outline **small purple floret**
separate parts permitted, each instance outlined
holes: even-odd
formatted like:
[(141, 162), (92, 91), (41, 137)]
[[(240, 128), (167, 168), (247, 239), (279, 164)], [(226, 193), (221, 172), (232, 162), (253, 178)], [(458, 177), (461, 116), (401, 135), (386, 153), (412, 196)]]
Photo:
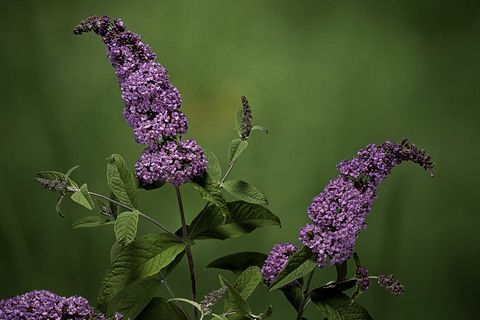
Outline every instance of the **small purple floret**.
[(290, 243), (282, 243), (274, 245), (261, 270), (262, 275), (264, 280), (267, 285), (270, 285), (275, 278), (284, 270), (288, 263), (288, 259), (298, 248), (294, 245)]

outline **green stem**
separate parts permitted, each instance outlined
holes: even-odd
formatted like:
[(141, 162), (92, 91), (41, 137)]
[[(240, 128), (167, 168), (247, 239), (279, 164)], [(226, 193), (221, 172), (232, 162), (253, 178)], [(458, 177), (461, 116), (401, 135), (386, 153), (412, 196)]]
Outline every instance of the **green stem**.
[[(154, 224), (173, 237), (177, 240), (182, 242), (182, 243), (186, 242), (184, 240), (173, 233), (160, 223), (149, 216), (137, 210), (137, 211), (140, 216)], [(93, 192), (88, 191), (90, 192), (88, 193), (92, 196), (103, 199), (118, 205), (122, 207), (127, 210), (132, 211), (136, 210), (136, 209), (123, 204), (122, 203), (103, 195)]]
[[(175, 294), (166, 280), (164, 276), (160, 274), (159, 276), (167, 291), (170, 295), (172, 298), (176, 298), (176, 296)], [(182, 304), (177, 301), (175, 301), (175, 303), (181, 310), (187, 319), (191, 319), (190, 318), (188, 314), (185, 310)]]
[[(183, 203), (179, 187), (175, 187), (179, 209), (182, 227), (183, 239), (185, 243), (185, 249), (187, 257), (190, 275), (191, 289), (192, 300), (196, 302), (196, 294), (197, 296), (196, 287), (196, 283), (195, 270), (192, 252), (191, 250), (191, 246), (189, 243), (189, 237), (184, 211)], [(195, 319), (198, 319), (198, 311), (194, 306)]]
[(311, 282), (312, 281), (315, 269), (309, 273), (306, 283), (304, 285), (302, 293), (302, 297), (297, 311), (297, 315), (296, 320), (300, 320), (301, 319), (305, 309), (307, 298), (309, 294), (309, 290)]
[(237, 160), (236, 159), (232, 161), (229, 166), (224, 176), (221, 180), (220, 183), (220, 187), (222, 187), (224, 183), (234, 166)]

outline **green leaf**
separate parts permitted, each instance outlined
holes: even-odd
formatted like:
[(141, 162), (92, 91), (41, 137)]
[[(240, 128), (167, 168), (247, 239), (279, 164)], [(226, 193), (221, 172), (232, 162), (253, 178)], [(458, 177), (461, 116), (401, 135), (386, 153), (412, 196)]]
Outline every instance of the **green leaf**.
[(282, 287), (280, 289), (289, 303), (292, 305), (296, 312), (298, 310), (303, 296), (303, 289), (301, 285), (304, 281), (299, 281), (291, 285)]
[(91, 196), (88, 191), (87, 184), (83, 184), (78, 191), (75, 192), (71, 195), (71, 199), (75, 202), (81, 205), (90, 210), (92, 210), (95, 206), (94, 202)]
[(310, 293), (311, 300), (315, 305), (323, 314), (326, 317), (330, 320), (367, 320), (372, 319), (366, 310), (362, 306), (355, 302), (352, 302), (348, 296), (342, 293), (331, 291), (327, 292), (323, 291), (319, 293), (315, 290)]
[(229, 214), (227, 204), (225, 199), (222, 193), (222, 190), (219, 185), (219, 182), (212, 177), (211, 177), (207, 171), (204, 177), (198, 178), (194, 181), (192, 181), (195, 188), (199, 191), (202, 198), (212, 203), (221, 210), (223, 216), (227, 216)]
[(230, 165), (233, 161), (236, 161), (243, 151), (247, 148), (248, 144), (248, 142), (244, 140), (238, 139), (234, 139), (231, 143), (228, 150), (228, 161)]
[(225, 312), (235, 312), (235, 316), (240, 316), (249, 315), (251, 312), (250, 306), (248, 304), (242, 297), (239, 292), (235, 289), (233, 285), (226, 280), (223, 276), (219, 275), (220, 281), (222, 285), (227, 287), (228, 291), (229, 301), (228, 310), (225, 310)]
[(122, 246), (116, 241), (115, 241), (112, 246), (110, 252), (110, 261), (111, 263), (115, 260), (122, 249)]
[(238, 198), (247, 202), (257, 204), (264, 205), (268, 205), (268, 202), (264, 195), (255, 187), (244, 181), (240, 180), (230, 180), (223, 183), (222, 188), (234, 196)]
[(108, 184), (111, 190), (114, 194), (120, 203), (133, 208), (137, 208), (137, 199), (138, 191), (136, 186), (134, 177), (126, 165), (124, 160), (121, 156), (117, 154), (112, 154), (107, 160), (107, 178)]
[(78, 185), (71, 179), (64, 174), (64, 173), (53, 171), (41, 171), (36, 174), (36, 177), (41, 178), (52, 181), (65, 181), (67, 182), (67, 186), (74, 187), (75, 189), (79, 189)]
[(220, 181), (222, 177), (222, 170), (216, 154), (208, 150), (204, 150), (204, 153), (208, 161), (207, 168), (206, 170), (211, 178), (217, 181)]
[(210, 319), (212, 319), (216, 318), (214, 319), (224, 320), (228, 320), (228, 318), (224, 317), (226, 316), (216, 314), (214, 313), (211, 314), (212, 318)]
[(93, 216), (87, 216), (78, 220), (74, 222), (71, 226), (72, 229), (85, 228), (97, 227), (101, 226), (110, 225), (114, 223), (113, 221), (103, 216), (97, 215)]
[(61, 194), (58, 199), (56, 203), (56, 211), (60, 216), (64, 218), (65, 217), (62, 212), (61, 210), (61, 206), (64, 198), (64, 196), (65, 195)]
[(124, 247), (131, 243), (136, 237), (139, 213), (137, 210), (132, 211), (127, 211), (122, 213), (118, 215), (117, 219), (115, 221), (114, 230), (117, 242)]
[(174, 299), (169, 299), (168, 302), (177, 301), (186, 303), (191, 305), (200, 311), (202, 310), (202, 308), (200, 304), (194, 301), (188, 299), (182, 298), (172, 298)]
[(148, 278), (141, 279), (132, 283), (115, 298), (118, 302), (114, 306), (112, 309), (112, 313), (116, 311), (121, 313), (125, 319), (135, 319), (150, 302), (162, 285), (162, 279), (156, 275)]
[(97, 298), (100, 311), (105, 311), (108, 304), (116, 294), (123, 290), (129, 283), (141, 279), (154, 275), (160, 271), (174, 260), (176, 256), (182, 252), (185, 247), (183, 243), (177, 241), (177, 239), (167, 234), (148, 234), (134, 241), (129, 245), (120, 251), (117, 257), (112, 263), (103, 280)]
[(240, 253), (231, 254), (217, 259), (208, 264), (206, 268), (214, 268), (232, 271), (237, 274), (240, 274), (247, 269), (252, 266), (262, 267), (268, 255), (262, 253), (256, 252), (238, 252)]
[(313, 255), (308, 247), (303, 247), (297, 251), (291, 256), (289, 257), (287, 266), (285, 268), (273, 281), (270, 285), (269, 290), (270, 291), (280, 288), (289, 283), (297, 279), (301, 278), (313, 270), (317, 265), (313, 259)]
[(253, 126), (251, 130), (252, 132), (257, 130), (260, 131), (261, 131), (267, 134), (269, 133), (267, 129), (265, 127), (257, 125)]
[(273, 313), (273, 306), (271, 305), (269, 305), (265, 311), (259, 315), (259, 318), (262, 319), (266, 319), (270, 317)]
[[(259, 267), (254, 266), (249, 268), (242, 273), (236, 280), (233, 285), (235, 289), (240, 295), (244, 300), (247, 300), (261, 282), (262, 280), (262, 275)], [(225, 310), (228, 310), (233, 303), (235, 303), (235, 299), (229, 291), (225, 300)]]
[(266, 208), (259, 205), (249, 203), (242, 201), (228, 203), (228, 208), (230, 213), (226, 218), (216, 206), (209, 206), (203, 210), (192, 222), (191, 227), (191, 235), (192, 239), (218, 239), (223, 240), (237, 237), (251, 232), (257, 228), (268, 226), (280, 226), (280, 222), (279, 218)]
[(159, 319), (178, 320), (188, 320), (188, 318), (176, 304), (167, 302), (165, 299), (159, 298), (154, 298), (142, 312), (135, 320), (155, 320)]

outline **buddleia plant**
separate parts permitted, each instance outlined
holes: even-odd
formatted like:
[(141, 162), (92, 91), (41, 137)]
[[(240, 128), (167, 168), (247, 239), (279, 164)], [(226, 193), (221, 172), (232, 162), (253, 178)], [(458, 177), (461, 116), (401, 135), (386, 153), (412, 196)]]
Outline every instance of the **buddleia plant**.
[[(254, 123), (252, 105), (245, 95), (241, 97), (234, 127), (235, 137), (226, 150), (227, 166), (222, 168), (216, 154), (204, 148), (207, 144), (187, 137), (188, 119), (181, 110), (182, 102), (181, 95), (170, 79), (166, 68), (156, 60), (156, 53), (136, 34), (127, 30), (122, 20), (103, 16), (94, 16), (81, 21), (74, 29), (74, 34), (93, 33), (100, 37), (105, 45), (108, 59), (113, 67), (120, 88), (125, 122), (131, 128), (134, 140), (144, 147), (135, 164), (128, 164), (118, 153), (106, 158), (106, 182), (111, 192), (103, 194), (90, 190), (87, 183), (77, 183), (75, 167), (64, 173), (56, 171), (40, 171), (35, 178), (37, 182), (58, 195), (57, 212), (63, 217), (62, 202), (69, 198), (91, 212), (72, 225), (73, 229), (109, 226), (115, 238), (110, 254), (111, 263), (99, 287), (95, 307), (84, 307), (89, 313), (75, 315), (75, 319), (149, 319), (194, 320), (215, 319), (230, 320), (286, 318), (273, 313), (275, 307), (267, 304), (260, 310), (254, 310), (249, 302), (256, 289), (261, 285), (269, 292), (279, 290), (293, 308), (296, 320), (305, 319), (306, 308), (316, 308), (317, 318), (354, 320), (371, 319), (370, 313), (357, 301), (375, 282), (393, 295), (404, 294), (404, 286), (390, 274), (371, 274), (369, 268), (360, 261), (356, 240), (360, 232), (366, 228), (366, 219), (374, 205), (378, 185), (401, 163), (410, 161), (431, 172), (435, 165), (428, 154), (406, 140), (369, 145), (350, 160), (341, 161), (337, 168), (339, 173), (314, 199), (306, 211), (310, 220), (296, 235), (290, 237), (298, 242), (275, 244), (269, 254), (249, 249), (220, 257), (212, 257), (212, 262), (199, 268), (194, 259), (195, 242), (209, 240), (227, 240), (246, 235), (260, 228), (280, 226), (280, 218), (269, 209), (266, 196), (257, 188), (245, 180), (228, 179), (230, 174), (254, 138), (254, 132), (269, 133), (266, 128)], [(159, 188), (170, 188), (171, 196), (178, 204), (178, 229), (168, 229), (159, 217), (145, 212), (138, 200), (139, 192), (154, 192)], [(187, 184), (193, 185), (204, 202), (192, 220), (188, 222), (181, 190)], [(22, 298), (0, 302), (0, 319), (27, 319)], [(182, 263), (189, 267), (185, 276), (190, 281), (190, 296), (177, 296), (170, 273)], [(196, 275), (206, 268), (219, 270), (218, 281), (200, 290)], [(312, 287), (315, 275), (328, 268), (336, 268), (336, 278), (316, 288)], [(144, 221), (156, 226), (156, 232), (140, 235), (137, 231), (138, 224)], [(168, 295), (159, 294), (161, 287)], [(200, 292), (210, 292), (203, 297)]]

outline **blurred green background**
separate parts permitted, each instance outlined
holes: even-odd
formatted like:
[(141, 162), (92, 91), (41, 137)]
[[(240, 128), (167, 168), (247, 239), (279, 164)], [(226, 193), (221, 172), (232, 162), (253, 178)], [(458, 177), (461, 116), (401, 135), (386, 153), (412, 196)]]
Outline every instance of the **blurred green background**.
[[(216, 270), (204, 270), (206, 263), (225, 254), (246, 250), (268, 251), (278, 241), (296, 241), (298, 230), (306, 221), (306, 209), (312, 199), (337, 173), (335, 167), (339, 160), (352, 157), (358, 148), (389, 139), (398, 141), (404, 136), (429, 151), (438, 165), (433, 180), (420, 168), (408, 163), (396, 169), (382, 185), (366, 231), (359, 237), (358, 252), (373, 274), (394, 273), (408, 287), (405, 296), (392, 297), (375, 287), (359, 300), (376, 319), (473, 319), (478, 315), (479, 253), (478, 179), (480, 76), (480, 14), (478, 1), (178, 1), (0, 1), (1, 50), (0, 185), (0, 297), (7, 297), (40, 287), (65, 295), (79, 294), (93, 300), (100, 281), (109, 263), (109, 251), (114, 238), (111, 228), (70, 230), (69, 225), (87, 212), (66, 201), (66, 219), (59, 218), (54, 209), (56, 197), (32, 182), (36, 171), (47, 169), (63, 171), (78, 163), (80, 167), (73, 176), (78, 182), (88, 182), (90, 189), (106, 194), (105, 158), (112, 153), (121, 153), (132, 167), (142, 149), (133, 139), (131, 130), (123, 120), (119, 88), (99, 37), (92, 35), (76, 37), (70, 32), (75, 24), (89, 15), (102, 14), (123, 18), (129, 29), (140, 34), (154, 49), (182, 94), (190, 126), (189, 135), (217, 154), (225, 167), (227, 146), (233, 137), (233, 122), (242, 94), (250, 98), (256, 123), (269, 127), (270, 135), (256, 134), (230, 177), (246, 179), (264, 192), (284, 226), (280, 229), (261, 229), (236, 240), (200, 242), (194, 247), (201, 295), (215, 286)], [(165, 187), (155, 191), (141, 193), (141, 208), (174, 230), (180, 225), (172, 187)], [(268, 303), (274, 304), (274, 319), (292, 319), (294, 314), (279, 292), (267, 295), (263, 288), (251, 298), (258, 313)], [(178, 295), (189, 296), (185, 262), (171, 277), (170, 281)], [(203, 203), (190, 185), (183, 189), (189, 220), (201, 209)], [(316, 285), (332, 279), (332, 270), (316, 273)], [(154, 230), (150, 224), (141, 222), (141, 234)], [(312, 309), (307, 314), (311, 320), (321, 318)]]

